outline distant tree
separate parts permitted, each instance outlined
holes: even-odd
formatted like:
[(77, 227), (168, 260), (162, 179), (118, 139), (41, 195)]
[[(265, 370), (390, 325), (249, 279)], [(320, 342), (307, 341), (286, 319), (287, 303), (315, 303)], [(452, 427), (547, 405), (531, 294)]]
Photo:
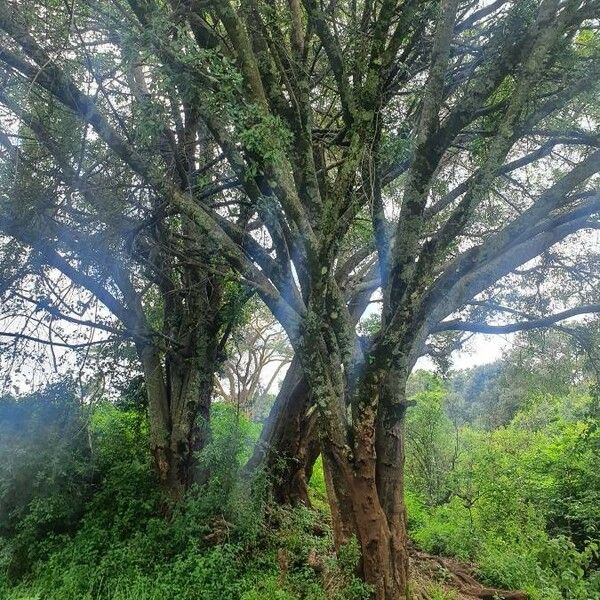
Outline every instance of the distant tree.
[(439, 374), (433, 371), (421, 369), (412, 372), (407, 382), (406, 391), (407, 397), (412, 398), (420, 394), (428, 392), (437, 392), (444, 387), (444, 381)]
[(407, 459), (406, 471), (408, 483), (413, 490), (421, 495), (429, 506), (436, 506), (448, 501), (451, 496), (451, 478), (460, 450), (460, 424), (452, 422), (447, 413), (447, 391), (444, 386), (439, 385), (435, 388), (419, 392), (410, 398), (416, 403), (416, 407), (410, 410), (406, 421)]
[(225, 349), (227, 357), (223, 362), (217, 376), (216, 387), (216, 395), (231, 404), (248, 417), (256, 418), (259, 413), (263, 413), (270, 408), (262, 405), (273, 389), (282, 370), (291, 362), (293, 353), (285, 334), (277, 322), (265, 307), (253, 303), (244, 310), (249, 313), (248, 319), (233, 332)]
[(508, 424), (519, 410), (523, 409), (532, 395), (566, 396), (578, 389), (585, 393), (598, 381), (598, 334), (596, 320), (553, 329), (524, 332), (516, 336), (513, 344), (500, 360), (451, 373), (448, 380), (449, 390), (448, 409), (452, 416), (475, 425), (490, 429)]

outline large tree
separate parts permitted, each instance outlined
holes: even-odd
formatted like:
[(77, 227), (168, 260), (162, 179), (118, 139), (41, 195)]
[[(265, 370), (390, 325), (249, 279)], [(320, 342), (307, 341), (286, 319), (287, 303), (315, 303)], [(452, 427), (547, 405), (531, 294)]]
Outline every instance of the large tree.
[[(158, 192), (148, 187), (109, 153), (86, 124), (59, 106), (50, 105), (34, 89), (25, 103), (9, 79), (0, 93), (5, 108), (0, 144), (3, 149), (0, 226), (3, 231), (1, 284), (2, 300), (2, 350), (14, 360), (19, 355), (32, 355), (32, 345), (49, 347), (55, 354), (65, 349), (77, 349), (88, 362), (111, 354), (127, 357), (129, 348), (134, 348), (138, 365), (127, 362), (130, 369), (142, 371), (148, 398), (152, 451), (159, 480), (171, 497), (177, 499), (190, 484), (206, 477), (196, 466), (193, 454), (206, 444), (214, 375), (223, 359), (225, 343), (235, 323), (238, 306), (247, 297), (213, 243), (199, 232), (189, 219), (173, 212)], [(186, 189), (199, 168), (195, 161), (204, 140), (196, 136), (197, 119), (190, 111), (181, 117), (180, 131), (142, 131), (140, 144), (147, 153), (154, 153), (175, 185)], [(162, 106), (152, 107), (139, 64), (129, 63), (122, 94), (130, 94), (140, 129), (147, 127), (153, 111), (166, 110), (172, 97), (164, 96)], [(110, 362), (94, 360), (96, 369), (111, 369)]]
[[(362, 571), (380, 599), (408, 597), (408, 565), (403, 487), (403, 427), (406, 377), (436, 336), (469, 331), (503, 332), (542, 326), (598, 308), (566, 296), (564, 308), (542, 301), (512, 323), (491, 323), (489, 315), (510, 315), (525, 285), (518, 268), (536, 259), (546, 273), (554, 261), (547, 251), (599, 226), (600, 194), (593, 184), (600, 168), (597, 129), (598, 31), (598, 0), (498, 0), (481, 6), (472, 1), (355, 0), (326, 3), (319, 0), (215, 0), (176, 2), (157, 0), (89, 0), (72, 5), (49, 1), (0, 1), (1, 60), (5, 67), (2, 104), (24, 123), (42, 145), (64, 148), (65, 138), (49, 127), (38, 106), (66, 114), (82, 125), (78, 153), (66, 152), (66, 165), (75, 170), (84, 158), (92, 174), (114, 177), (103, 167), (106, 161), (156, 201), (139, 227), (144, 231), (177, 217), (181, 239), (209, 245), (258, 294), (285, 330), (294, 349), (299, 377), (315, 406), (337, 544), (356, 536), (362, 550)], [(370, 335), (359, 335), (356, 323), (373, 291), (381, 289), (381, 322)], [(178, 155), (182, 142), (198, 149), (187, 163)], [(64, 260), (58, 237), (39, 235)], [(69, 176), (55, 155), (56, 180)], [(20, 151), (14, 141), (6, 130), (8, 154)], [(39, 208), (43, 224), (56, 220)], [(194, 252), (187, 246), (181, 252), (184, 263)], [(19, 236), (5, 224), (7, 235)]]

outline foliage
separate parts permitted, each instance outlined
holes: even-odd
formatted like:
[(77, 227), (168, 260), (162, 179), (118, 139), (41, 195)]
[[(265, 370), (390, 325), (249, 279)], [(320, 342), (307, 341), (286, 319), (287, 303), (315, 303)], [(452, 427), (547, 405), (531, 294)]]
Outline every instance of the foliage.
[(444, 389), (438, 385), (437, 389), (417, 394), (413, 398), (416, 402), (416, 408), (409, 412), (406, 426), (407, 432), (407, 459), (406, 472), (413, 488), (418, 491), (431, 507), (446, 501), (449, 491), (449, 478), (457, 458), (458, 450), (458, 429), (447, 417), (443, 409)]
[[(599, 525), (600, 485), (597, 464), (599, 454), (598, 423), (593, 396), (573, 393), (564, 397), (530, 392), (521, 397), (521, 407), (508, 425), (488, 431), (467, 424), (456, 430), (451, 419), (453, 395), (439, 389), (415, 395), (417, 404), (408, 420), (409, 443), (407, 461), (409, 530), (416, 543), (430, 552), (456, 556), (476, 563), (483, 578), (493, 585), (526, 589), (534, 599), (557, 599), (588, 600), (600, 597)], [(409, 442), (411, 435), (424, 443)]]
[[(3, 431), (24, 425), (23, 414), (28, 418), (20, 449), (13, 446), (14, 439), (3, 435), (0, 444), (3, 457), (13, 456), (13, 463), (4, 462), (0, 477), (3, 503), (14, 496), (12, 490), (29, 480), (30, 492), (19, 496), (21, 504), (11, 512), (12, 531), (7, 528), (6, 511), (2, 510), (4, 539), (0, 541), (0, 596), (6, 600), (29, 600), (42, 597), (50, 600), (95, 599), (130, 600), (186, 599), (293, 600), (300, 598), (346, 600), (367, 599), (370, 590), (356, 577), (357, 547), (352, 544), (336, 558), (324, 514), (305, 509), (291, 510), (265, 504), (264, 481), (240, 479), (240, 469), (258, 435), (258, 425), (238, 416), (234, 408), (218, 403), (212, 415), (212, 441), (200, 460), (212, 473), (208, 483), (190, 491), (184, 502), (174, 508), (165, 507), (157, 488), (147, 454), (148, 433), (146, 419), (133, 400), (122, 398), (117, 405), (105, 403), (83, 409), (65, 387), (57, 387), (37, 396), (17, 400), (2, 399), (0, 425)], [(78, 452), (78, 439), (66, 425), (77, 422), (85, 452)], [(61, 477), (49, 477), (49, 465), (61, 460)], [(28, 572), (13, 570), (10, 565), (23, 559)], [(87, 486), (81, 484), (81, 477), (93, 474)], [(55, 443), (60, 435), (68, 449)], [(63, 528), (63, 512), (71, 527)]]
[(84, 512), (84, 503), (89, 499), (97, 476), (91, 459), (92, 449), (88, 444), (85, 417), (71, 388), (65, 384), (48, 387), (42, 394), (27, 396), (18, 400), (8, 397), (0, 398), (0, 569), (16, 577), (26, 571), (32, 562), (44, 556), (51, 541), (47, 534), (57, 535), (72, 532)]
[(319, 456), (314, 464), (311, 477), (309, 483), (309, 488), (310, 498), (313, 505), (314, 506), (322, 507), (326, 511), (328, 510), (326, 492), (326, 488), (324, 470), (322, 458)]
[(437, 585), (430, 585), (427, 589), (427, 596), (429, 600), (457, 600), (457, 596), (455, 592), (451, 591), (450, 592), (445, 590), (441, 587)]
[[(232, 326), (241, 324), (237, 301), (224, 305), (231, 277), (259, 295), (291, 340), (318, 413), (321, 448), (336, 458), (335, 496), (350, 495), (355, 516), (362, 548), (404, 546), (402, 512), (395, 507), (404, 477), (397, 438), (403, 419), (403, 386), (414, 361), (426, 348), (441, 366), (448, 366), (444, 350), (460, 343), (466, 333), (556, 323), (565, 315), (589, 312), (597, 286), (598, 249), (589, 247), (571, 269), (572, 238), (598, 227), (598, 113), (590, 108), (600, 77), (596, 34), (597, 0), (556, 1), (438, 2), (285, 2), (210, 0), (195, 2), (84, 1), (70, 7), (56, 0), (0, 0), (0, 68), (3, 80), (0, 113), (0, 263), (7, 264), (15, 241), (31, 253), (20, 269), (2, 269), (3, 337), (16, 343), (0, 345), (16, 358), (24, 344), (79, 349), (83, 365), (90, 347), (125, 341), (138, 354), (148, 390), (150, 445), (159, 478), (176, 498), (193, 478), (193, 448), (205, 447), (207, 427), (194, 429), (196, 415), (207, 415), (212, 386)], [(104, 594), (115, 564), (149, 577), (148, 557), (164, 552), (162, 538), (187, 573), (200, 569), (201, 586), (187, 585), (183, 594), (239, 595), (245, 571), (247, 549), (262, 540), (266, 508), (259, 493), (240, 480), (238, 465), (246, 447), (239, 421), (218, 432), (202, 457), (213, 476), (178, 508), (161, 507), (173, 517), (165, 524), (146, 461), (137, 452), (121, 461), (130, 438), (146, 434), (138, 413), (113, 428), (126, 442), (112, 445), (101, 422), (116, 418), (108, 407), (107, 416), (91, 414), (89, 466), (99, 485), (68, 521), (77, 531), (43, 526), (42, 533), (63, 536), (60, 549), (48, 549), (50, 569), (37, 570), (41, 559), (31, 558), (35, 578), (52, 577), (52, 561), (61, 566), (89, 553), (77, 545), (99, 537), (97, 588), (69, 589), (69, 595)], [(521, 408), (514, 394), (491, 396), (481, 415), (490, 434), (469, 433), (462, 463), (457, 442), (451, 445), (440, 390), (426, 393), (411, 425), (411, 480), (431, 513), (466, 505), (470, 530), (496, 531), (498, 540), (542, 531), (556, 538), (575, 523), (569, 538), (581, 555), (595, 516), (581, 488), (581, 512), (547, 516), (530, 496), (514, 495), (512, 441), (528, 456), (529, 438), (518, 433), (507, 443), (496, 428), (508, 425)], [(407, 582), (401, 564), (378, 552), (362, 564), (380, 599), (404, 595)], [(366, 320), (360, 338), (354, 325), (381, 287), (380, 326)], [(584, 441), (576, 473), (577, 489), (589, 472)], [(189, 559), (189, 551), (208, 536), (225, 538)], [(537, 431), (543, 412), (525, 419), (525, 430)], [(33, 495), (25, 510), (38, 528)], [(223, 567), (224, 575), (216, 580), (213, 562)], [(465, 476), (469, 468), (481, 473), (479, 479)], [(559, 493), (570, 508), (569, 488)], [(494, 325), (514, 317), (527, 322)], [(158, 542), (145, 528), (161, 531)], [(458, 441), (459, 419), (451, 423)], [(452, 530), (441, 543), (452, 545)]]

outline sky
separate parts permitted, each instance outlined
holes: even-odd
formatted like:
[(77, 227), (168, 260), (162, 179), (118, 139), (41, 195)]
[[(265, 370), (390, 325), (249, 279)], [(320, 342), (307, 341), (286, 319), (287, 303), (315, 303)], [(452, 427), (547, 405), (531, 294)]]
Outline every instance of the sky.
[[(453, 369), (464, 369), (473, 367), (478, 365), (491, 363), (501, 358), (503, 353), (512, 345), (512, 335), (493, 335), (475, 334), (467, 343), (463, 349), (459, 351), (454, 351), (451, 356)], [(417, 362), (415, 369), (423, 369), (432, 370), (435, 368), (433, 363), (430, 358), (425, 356), (420, 358)]]

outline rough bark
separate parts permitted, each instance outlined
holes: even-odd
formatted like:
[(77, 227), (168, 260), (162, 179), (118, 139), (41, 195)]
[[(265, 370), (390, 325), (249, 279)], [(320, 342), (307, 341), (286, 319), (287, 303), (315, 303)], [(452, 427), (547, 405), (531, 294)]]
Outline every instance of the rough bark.
[(358, 468), (348, 464), (336, 470), (332, 466), (330, 461), (325, 461), (326, 466), (325, 470), (335, 543), (337, 547), (348, 542), (354, 535), (361, 549), (361, 562), (358, 567), (366, 582), (373, 585), (376, 600), (404, 600), (408, 598), (408, 562), (405, 512), (402, 503), (387, 513), (379, 495), (375, 473), (375, 456), (371, 460), (362, 464)]
[(250, 475), (258, 469), (263, 469), (271, 475), (270, 489), (275, 501), (293, 505), (300, 504), (310, 505), (307, 485), (311, 475), (313, 466), (320, 452), (320, 448), (316, 428), (316, 413), (311, 412), (311, 396), (298, 359), (294, 359), (289, 368), (254, 451), (253, 455), (245, 467), (245, 472)]
[(214, 370), (213, 363), (198, 365), (188, 365), (186, 372), (179, 369), (174, 373), (171, 369), (169, 374), (170, 378), (169, 387), (171, 391), (170, 406), (170, 426), (171, 470), (178, 485), (184, 490), (195, 483), (202, 483), (207, 479), (208, 473), (197, 463), (196, 456), (205, 446), (209, 440), (210, 430), (210, 408), (212, 392), (212, 387), (210, 383)]
[(352, 492), (352, 496), (357, 528), (357, 536), (361, 547), (363, 560), (362, 569), (365, 580), (373, 586), (377, 600), (408, 600), (408, 569), (403, 556), (405, 548), (397, 546), (398, 536), (398, 524), (389, 521), (379, 499), (374, 479), (356, 476)]
[[(355, 393), (352, 402), (352, 433), (347, 444), (343, 444), (328, 427), (326, 418), (320, 419), (323, 454), (336, 544), (345, 543), (354, 534), (361, 549), (360, 571), (365, 580), (372, 585), (376, 600), (408, 600), (409, 567), (406, 522), (406, 513), (403, 496), (404, 445), (403, 432), (403, 421), (406, 408), (404, 393), (406, 378), (397, 372), (388, 372), (375, 366), (372, 374)], [(329, 402), (325, 399), (316, 399), (323, 417), (327, 417)], [(349, 397), (353, 390), (346, 390)]]
[(196, 454), (204, 448), (211, 432), (209, 426), (213, 375), (216, 369), (216, 358), (208, 353), (203, 353), (192, 360), (180, 354), (167, 356), (164, 360), (159, 349), (150, 344), (138, 345), (138, 355), (141, 361), (147, 392), (151, 450), (158, 479), (168, 497), (177, 502), (192, 484), (204, 482), (208, 475), (197, 463)]
[(397, 372), (392, 372), (383, 385), (378, 411), (376, 441), (376, 482), (379, 498), (389, 529), (390, 558), (401, 589), (407, 594), (409, 571), (407, 523), (406, 508), (404, 498), (404, 473), (405, 453), (404, 442), (405, 438), (404, 419), (407, 405), (405, 397), (406, 379), (399, 376)]
[[(334, 544), (338, 551), (343, 544), (350, 542), (352, 538), (356, 536), (356, 526), (351, 496), (344, 479), (341, 475), (341, 470), (336, 465), (334, 455), (333, 457), (328, 449), (327, 444), (322, 444), (323, 450), (322, 455), (325, 480), (328, 502), (330, 508), (332, 521), (332, 528)], [(359, 565), (359, 571), (362, 571), (362, 565)]]
[(137, 344), (137, 351), (142, 367), (148, 398), (148, 410), (151, 453), (153, 457), (155, 470), (161, 485), (165, 488), (175, 490), (176, 486), (173, 478), (172, 461), (170, 453), (169, 436), (170, 425), (169, 420), (167, 390), (160, 358), (160, 353), (150, 344)]

